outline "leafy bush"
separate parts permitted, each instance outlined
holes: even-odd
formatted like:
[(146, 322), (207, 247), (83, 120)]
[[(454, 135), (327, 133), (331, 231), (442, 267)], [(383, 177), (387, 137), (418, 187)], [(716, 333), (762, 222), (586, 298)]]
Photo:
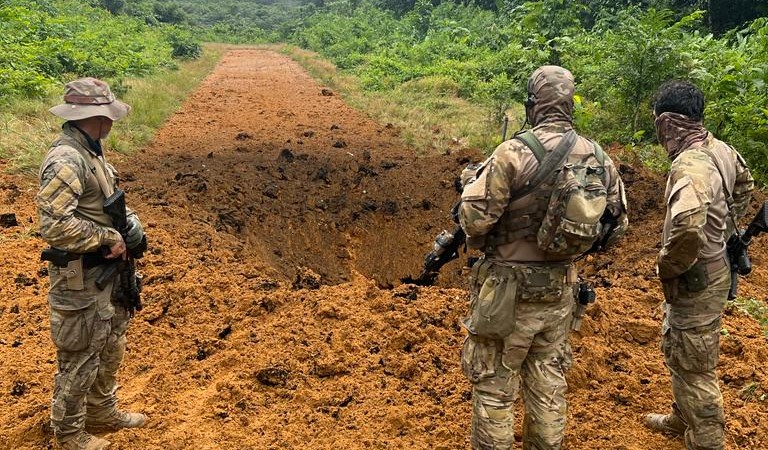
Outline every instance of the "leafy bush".
[(76, 76), (91, 76), (110, 79), (118, 79), (128, 76), (144, 76), (159, 68), (173, 66), (172, 54), (180, 51), (190, 58), (199, 47), (195, 47), (191, 35), (172, 28), (166, 39), (164, 27), (150, 27), (140, 20), (124, 16), (114, 16), (104, 9), (90, 6), (85, 2), (73, 0), (5, 0), (0, 5), (0, 101), (7, 102), (16, 97), (43, 96), (51, 87)]
[(705, 92), (707, 103), (705, 114), (705, 122), (710, 130), (736, 147), (747, 160), (757, 178), (764, 183), (768, 182), (768, 19), (762, 18), (751, 24), (748, 28), (734, 33), (718, 43), (718, 52), (700, 53), (701, 66), (691, 73)]
[(177, 28), (171, 28), (166, 37), (172, 48), (171, 56), (175, 58), (184, 59), (195, 59), (200, 57), (202, 53), (202, 46), (192, 35), (190, 31)]
[(678, 22), (673, 22), (673, 12), (651, 10), (644, 12), (637, 9), (628, 9), (621, 12), (617, 26), (608, 26), (598, 23), (593, 31), (579, 35), (569, 45), (569, 50), (564, 56), (564, 65), (572, 70), (578, 79), (580, 92), (587, 98), (602, 105), (602, 113), (594, 121), (595, 128), (589, 131), (605, 134), (607, 139), (628, 142), (643, 130), (647, 136), (652, 136), (653, 125), (649, 100), (655, 91), (666, 79), (685, 78), (692, 68), (693, 62), (684, 56), (687, 49), (694, 45), (701, 46), (701, 35), (689, 32), (690, 28), (698, 24), (702, 16), (700, 12), (687, 16)]

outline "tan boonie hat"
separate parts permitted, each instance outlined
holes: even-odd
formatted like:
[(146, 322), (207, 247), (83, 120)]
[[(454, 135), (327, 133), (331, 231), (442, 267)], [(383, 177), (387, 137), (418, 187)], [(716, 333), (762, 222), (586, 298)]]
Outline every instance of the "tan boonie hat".
[(71, 81), (65, 85), (64, 103), (49, 109), (51, 113), (66, 120), (77, 120), (99, 116), (107, 117), (114, 121), (120, 120), (127, 115), (130, 110), (130, 106), (118, 100), (111, 91), (107, 83), (95, 78), (89, 77)]

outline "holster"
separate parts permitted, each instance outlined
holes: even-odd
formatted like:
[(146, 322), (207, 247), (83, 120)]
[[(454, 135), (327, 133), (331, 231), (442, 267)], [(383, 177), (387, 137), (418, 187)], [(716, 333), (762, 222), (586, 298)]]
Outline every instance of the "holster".
[(59, 269), (59, 273), (65, 277), (67, 282), (67, 289), (78, 291), (85, 289), (84, 280), (85, 277), (82, 258), (78, 258), (68, 262), (67, 266)]

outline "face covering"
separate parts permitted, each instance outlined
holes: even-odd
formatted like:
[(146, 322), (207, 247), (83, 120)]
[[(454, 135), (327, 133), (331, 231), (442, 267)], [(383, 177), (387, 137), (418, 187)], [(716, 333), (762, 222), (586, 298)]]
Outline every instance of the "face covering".
[(695, 121), (684, 115), (670, 112), (665, 112), (658, 116), (655, 121), (656, 132), (658, 141), (665, 148), (671, 160), (676, 158), (681, 151), (694, 145), (705, 142), (708, 136), (708, 132), (700, 121)]

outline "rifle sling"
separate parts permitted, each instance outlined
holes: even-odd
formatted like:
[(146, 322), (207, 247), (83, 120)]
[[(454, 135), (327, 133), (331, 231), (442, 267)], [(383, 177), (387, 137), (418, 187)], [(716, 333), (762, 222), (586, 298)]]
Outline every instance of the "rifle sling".
[(536, 136), (529, 130), (514, 137), (526, 145), (533, 153), (539, 163), (539, 168), (532, 178), (517, 192), (513, 196), (511, 200), (516, 200), (524, 197), (533, 191), (552, 175), (552, 174), (562, 163), (575, 145), (578, 136), (574, 130), (570, 130), (566, 133), (558, 144), (551, 152), (547, 153), (543, 146)]

